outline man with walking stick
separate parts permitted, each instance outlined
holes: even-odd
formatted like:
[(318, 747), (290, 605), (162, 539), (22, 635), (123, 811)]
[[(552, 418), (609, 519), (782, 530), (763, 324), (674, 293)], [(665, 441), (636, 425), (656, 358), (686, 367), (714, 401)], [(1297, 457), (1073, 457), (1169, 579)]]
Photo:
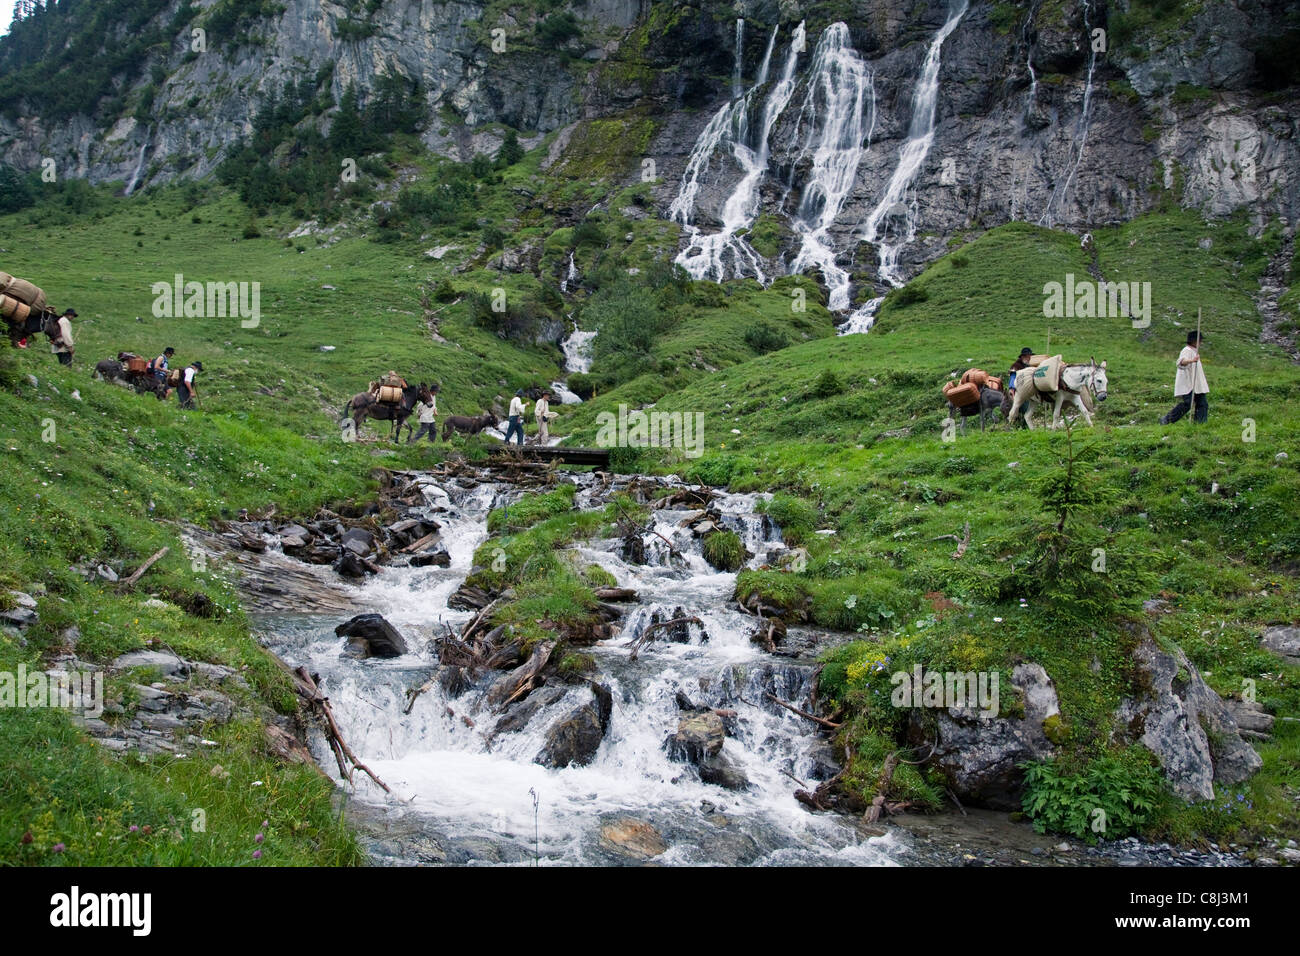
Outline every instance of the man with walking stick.
[(1174, 389), (1177, 402), (1172, 410), (1160, 419), (1161, 425), (1175, 424), (1195, 403), (1194, 422), (1202, 425), (1208, 421), (1208, 386), (1199, 353), (1201, 343), (1198, 319), (1198, 329), (1187, 334), (1187, 344), (1179, 355)]

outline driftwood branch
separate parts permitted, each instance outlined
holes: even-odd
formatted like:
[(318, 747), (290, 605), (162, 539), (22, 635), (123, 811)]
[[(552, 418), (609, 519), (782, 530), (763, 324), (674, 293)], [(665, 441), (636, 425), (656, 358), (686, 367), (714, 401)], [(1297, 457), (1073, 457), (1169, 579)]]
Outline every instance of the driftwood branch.
[(770, 692), (765, 695), (768, 699), (782, 707), (800, 716), (810, 720), (828, 729), (833, 730), (841, 729), (842, 724), (820, 717), (802, 710), (787, 702), (780, 699)]
[(671, 619), (651, 624), (643, 630), (639, 636), (629, 645), (631, 649), (630, 660), (635, 662), (640, 651), (646, 644), (650, 643), (655, 639), (653, 635), (656, 630), (679, 624), (695, 624), (703, 627), (703, 622), (696, 616), (685, 616)]
[(953, 540), (958, 542), (958, 546), (956, 550), (952, 555), (953, 560), (959, 560), (965, 553), (969, 545), (971, 536), (970, 529), (970, 523), (968, 521), (964, 523), (963, 534), (960, 536), (954, 534), (936, 536), (930, 540), (934, 541), (947, 540)]
[(140, 567), (121, 583), (118, 587), (118, 591), (124, 591), (129, 589), (135, 585), (138, 581), (153, 565), (169, 553), (170, 548), (164, 546), (143, 563)]
[(352, 769), (360, 770), (366, 774), (387, 793), (393, 793), (390, 788), (356, 757), (346, 743), (332, 713), (328, 697), (322, 694), (313, 676), (309, 674), (305, 668), (300, 666), (292, 670), (297, 693), (307, 701), (317, 715), (322, 718), (326, 726), (326, 736), (343, 778), (352, 783)]

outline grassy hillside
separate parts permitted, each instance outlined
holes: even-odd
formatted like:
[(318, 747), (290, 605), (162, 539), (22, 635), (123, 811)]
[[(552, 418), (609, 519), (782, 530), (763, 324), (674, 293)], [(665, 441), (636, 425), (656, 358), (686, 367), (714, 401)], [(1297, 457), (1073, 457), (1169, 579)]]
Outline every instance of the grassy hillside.
[[(915, 660), (937, 669), (1005, 668), (1024, 658), (1044, 664), (1060, 690), (1070, 766), (1094, 763), (1110, 750), (1108, 716), (1132, 686), (1124, 677), (1131, 641), (1122, 623), (1143, 618), (1142, 600), (1163, 597), (1173, 613), (1145, 620), (1160, 640), (1179, 643), (1222, 695), (1241, 695), (1244, 678), (1257, 681), (1260, 700), (1277, 715), (1300, 712), (1300, 679), (1256, 645), (1265, 625), (1295, 620), (1300, 537), (1294, 396), (1300, 373), (1279, 351), (1262, 347), (1251, 294), (1277, 240), (1272, 233), (1253, 241), (1242, 222), (1209, 224), (1182, 212), (1154, 216), (1094, 234), (1105, 278), (1153, 282), (1152, 326), (1136, 331), (1126, 319), (1044, 319), (1043, 283), (1086, 278), (1089, 259), (1075, 237), (1017, 223), (991, 231), (933, 264), (911, 284), (915, 291), (888, 299), (870, 335), (810, 341), (652, 394), (659, 410), (703, 413), (706, 454), (694, 461), (675, 450), (640, 458), (739, 490), (776, 489), (773, 514), (809, 553), (806, 571), (743, 575), (739, 592), (762, 591), (773, 604), (808, 604), (814, 623), (866, 634), (828, 667), (824, 690), (857, 713), (849, 741), (866, 765), (854, 774), (869, 796), (895, 727), (870, 702), (874, 659)], [(1057, 517), (1046, 504), (1070, 454), (1064, 433), (974, 429), (945, 442), (941, 382), (973, 365), (1001, 374), (1023, 346), (1049, 349), (1073, 361), (1107, 360), (1111, 381), (1094, 430), (1074, 429), (1072, 439), (1090, 502), (1069, 525), (1075, 568), (1033, 561)], [(1299, 736), (1293, 722), (1278, 721), (1274, 741), (1260, 747), (1265, 771), (1227, 796), (1228, 812), (1168, 805), (1147, 827), (1185, 839), (1295, 830)], [(1161, 427), (1155, 420), (1171, 406), (1174, 360), (1201, 307), (1211, 407), (1210, 425)], [(595, 415), (639, 398), (636, 386), (602, 395), (574, 416), (577, 439), (594, 436)], [(910, 797), (936, 803), (942, 793), (912, 774)], [(970, 547), (958, 562), (951, 539), (970, 523)], [(1107, 551), (1106, 575), (1090, 571), (1094, 546)]]
[[(778, 494), (770, 507), (790, 543), (808, 549), (806, 570), (746, 573), (739, 588), (807, 609), (814, 624), (863, 633), (825, 669), (824, 692), (849, 708), (854, 782), (867, 790), (897, 729), (871, 709), (872, 660), (1003, 668), (1026, 657), (1045, 665), (1061, 691), (1067, 770), (1118, 759), (1123, 779), (1142, 777), (1141, 756), (1111, 752), (1105, 719), (1127, 688), (1125, 621), (1142, 617), (1141, 600), (1162, 596), (1172, 612), (1147, 621), (1161, 640), (1179, 642), (1220, 693), (1236, 694), (1250, 677), (1270, 712), (1300, 714), (1300, 682), (1255, 644), (1263, 625), (1294, 620), (1300, 540), (1294, 397), (1300, 374), (1279, 352), (1260, 347), (1252, 294), (1277, 237), (1250, 238), (1243, 222), (1205, 223), (1191, 213), (1167, 212), (1094, 234), (1105, 278), (1153, 282), (1152, 328), (1113, 319), (1044, 320), (1043, 283), (1086, 276), (1091, 258), (1072, 236), (1015, 223), (969, 239), (886, 302), (870, 335), (837, 338), (811, 278), (709, 285), (648, 278), (675, 243), (674, 227), (645, 214), (643, 187), (605, 196), (594, 180), (542, 173), (541, 148), (479, 186), (472, 209), (445, 223), (410, 215), (286, 240), (296, 220), (254, 213), (220, 188), (161, 189), (126, 201), (98, 194), (0, 219), (0, 267), (44, 285), (54, 306), (77, 308), (78, 365), (61, 369), (43, 344), (0, 358), (0, 431), (7, 465), (0, 486), (0, 585), (38, 594), (41, 619), (23, 645), (0, 640), (0, 670), (35, 664), (80, 629), (79, 657), (98, 661), (163, 640), (182, 654), (246, 669), (251, 718), (214, 733), (222, 747), (179, 758), (119, 761), (97, 752), (58, 712), (0, 711), (0, 860), (7, 862), (251, 862), (249, 838), (266, 818), (276, 833), (266, 863), (356, 862), (357, 848), (329, 808), (330, 786), (314, 772), (274, 767), (262, 751), (260, 719), (293, 700), (219, 576), (191, 567), (178, 528), (273, 503), (289, 514), (372, 493), (372, 468), (429, 465), (448, 450), (338, 441), (337, 410), (377, 372), (394, 367), (411, 379), (442, 382), (442, 411), (474, 414), (516, 389), (562, 376), (558, 349), (510, 334), (475, 305), (498, 288), (525, 319), (589, 321), (625, 282), (652, 299), (656, 329), (646, 361), (586, 377), (596, 399), (563, 412), (554, 430), (593, 440), (597, 414), (625, 403), (705, 414), (705, 456), (621, 451), (622, 463)], [(1045, 351), (1108, 361), (1111, 388), (1095, 429), (1071, 434), (1082, 480), (1066, 540), (1050, 536), (1068, 439), (1061, 433), (994, 430), (944, 441), (940, 383), (973, 364), (1000, 373), (1024, 344)], [(1260, 775), (1228, 795), (1229, 811), (1164, 804), (1145, 830), (1185, 838), (1296, 832), (1298, 732), (1280, 720)], [(89, 380), (92, 363), (125, 348), (151, 355), (167, 345), (205, 363), (198, 413)], [(186, 279), (261, 283), (261, 321), (154, 318), (152, 283)], [(1203, 308), (1211, 424), (1163, 428), (1154, 422), (1172, 403), (1173, 357)], [(588, 586), (560, 562), (538, 562), (505, 616), (581, 611)], [(530, 550), (560, 547), (611, 517), (548, 513), (517, 541)], [(70, 570), (103, 562), (128, 571), (165, 544), (173, 551), (126, 596)], [(464, 171), (419, 161), (403, 172), (417, 190)], [(500, 269), (493, 241), (538, 261), (541, 277)], [(583, 290), (561, 299), (554, 290), (573, 250)], [(130, 823), (170, 829), (167, 841), (116, 840)], [(938, 802), (933, 780), (903, 775), (915, 800)], [(1094, 546), (1108, 551), (1105, 577), (1080, 569)], [(209, 810), (207, 834), (183, 829), (194, 805)], [(970, 547), (959, 561), (946, 539), (970, 523)], [(1029, 560), (1051, 544), (1065, 557), (1052, 566)], [(437, 260), (426, 249), (458, 247)]]

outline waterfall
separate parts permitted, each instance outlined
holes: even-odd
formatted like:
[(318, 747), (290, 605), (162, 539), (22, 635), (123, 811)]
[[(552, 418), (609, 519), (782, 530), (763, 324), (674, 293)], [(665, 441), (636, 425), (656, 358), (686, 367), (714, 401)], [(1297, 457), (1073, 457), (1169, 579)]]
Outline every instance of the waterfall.
[[(696, 142), (676, 198), (670, 207), (670, 215), (689, 230), (688, 242), (675, 261), (694, 279), (724, 280), (730, 276), (739, 278), (750, 274), (766, 284), (760, 256), (738, 232), (749, 227), (757, 216), (760, 184), (767, 169), (771, 128), (788, 103), (795, 88), (794, 73), (798, 56), (805, 46), (805, 25), (801, 22), (794, 32), (782, 72), (763, 101), (760, 124), (752, 136), (747, 115), (757, 92), (764, 84), (776, 33), (775, 29), (756, 84), (742, 97), (720, 109)], [(700, 186), (699, 179), (715, 150), (726, 144), (744, 173), (720, 210), (721, 231), (705, 235), (694, 223), (695, 200)]]
[(874, 324), (876, 314), (884, 298), (880, 296), (871, 299), (849, 315), (845, 321), (839, 328), (837, 334), (841, 335), (856, 334), (862, 334), (868, 332)]
[(739, 98), (743, 92), (743, 51), (744, 19), (739, 17), (736, 21), (735, 36), (735, 58), (732, 83), (732, 98)]
[(579, 278), (575, 263), (575, 252), (571, 251), (569, 255), (566, 276), (561, 282), (559, 287), (562, 294), (567, 294), (572, 288), (576, 288)]
[(1091, 5), (1090, 0), (1084, 0), (1084, 15), (1085, 34), (1091, 50), (1081, 111), (1075, 134), (1078, 145), (1074, 158), (1064, 183), (1054, 188), (1038, 224), (1050, 228), (1054, 223), (1053, 208), (1059, 195), (1064, 203), (1080, 165), (1085, 148), (1089, 127), (1089, 112), (1093, 89), (1093, 79), (1097, 56), (1096, 48), (1092, 48)]
[(826, 29), (819, 41), (811, 63), (807, 90), (796, 126), (796, 133), (807, 124), (807, 134), (795, 163), (811, 154), (811, 169), (792, 225), (801, 238), (800, 248), (788, 271), (793, 275), (812, 267), (820, 270), (829, 292), (829, 309), (838, 312), (849, 307), (849, 273), (838, 265), (829, 234), (853, 186), (862, 155), (868, 150), (875, 123), (875, 94), (872, 73), (850, 44), (849, 30), (844, 23), (834, 23)]
[(143, 172), (144, 166), (145, 156), (148, 146), (147, 140), (141, 146), (135, 169), (124, 193), (125, 196), (131, 196), (139, 182)]
[(1037, 77), (1032, 63), (1034, 50), (1034, 45), (1030, 40), (1030, 29), (1036, 15), (1039, 6), (1036, 2), (1031, 8), (1022, 30), (1022, 38), (1026, 45), (1026, 65), (1031, 81), (1028, 104), (1025, 111), (1032, 110), (1036, 103), (1037, 87)]
[(878, 247), (880, 278), (894, 287), (903, 284), (898, 272), (898, 258), (903, 247), (914, 239), (917, 225), (916, 199), (907, 202), (907, 195), (928, 154), (934, 139), (941, 45), (955, 29), (969, 7), (969, 0), (961, 0), (960, 4), (950, 7), (949, 17), (931, 41), (915, 91), (908, 138), (900, 151), (898, 164), (882, 197), (865, 222), (861, 239)]
[[(773, 657), (749, 640), (756, 621), (731, 602), (736, 574), (716, 571), (702, 559), (699, 539), (681, 525), (696, 511), (657, 508), (643, 540), (647, 547), (667, 535), (684, 554), (672, 566), (628, 564), (620, 555), (619, 539), (594, 539), (572, 547), (577, 565), (599, 564), (639, 597), (628, 606), (620, 635), (584, 649), (594, 664), (592, 679), (610, 689), (612, 709), (604, 736), (588, 765), (551, 770), (534, 762), (552, 725), (594, 699), (586, 681), (549, 680), (503, 714), (483, 701), (484, 690), (503, 672), (491, 671), (469, 677), (469, 686), (439, 679), (407, 709), (406, 690), (443, 671), (429, 639), (465, 625), (473, 613), (447, 609), (446, 600), (470, 570), (475, 548), (485, 540), (488, 509), (517, 501), (520, 490), (482, 475), (470, 479), (420, 480), (451, 558), (450, 568), (389, 568), (353, 590), (355, 610), (380, 612), (407, 637), (409, 652), (391, 660), (353, 660), (342, 655), (334, 616), (299, 614), (262, 619), (260, 628), (277, 654), (320, 675), (343, 735), (360, 759), (394, 790), (393, 800), (358, 773), (353, 798), (396, 825), (367, 837), (373, 857), (393, 863), (426, 862), (430, 843), (448, 863), (533, 861), (535, 829), (542, 864), (639, 863), (601, 843), (605, 827), (630, 818), (655, 828), (666, 848), (654, 862), (680, 866), (711, 863), (888, 865), (909, 853), (907, 838), (870, 836), (851, 815), (811, 813), (794, 798), (795, 778), (811, 786), (835, 772), (817, 726), (767, 701), (768, 694), (806, 708), (815, 683), (815, 660)], [(722, 755), (742, 778), (743, 789), (731, 790), (703, 781), (689, 764), (671, 759), (664, 742), (678, 727), (682, 694), (693, 704), (730, 713)], [(719, 494), (711, 503), (723, 524), (740, 532), (757, 566), (782, 545), (775, 527), (755, 510), (760, 495)], [(631, 661), (627, 644), (654, 621), (683, 614), (700, 619), (677, 635), (663, 634)], [(576, 475), (575, 505), (585, 511), (603, 507), (612, 491), (593, 475)], [(318, 732), (311, 743), (322, 767), (333, 767), (330, 752)]]
[(589, 373), (592, 363), (593, 341), (598, 332), (593, 331), (584, 331), (575, 326), (572, 331), (561, 343), (561, 349), (565, 357), (565, 371), (573, 373)]

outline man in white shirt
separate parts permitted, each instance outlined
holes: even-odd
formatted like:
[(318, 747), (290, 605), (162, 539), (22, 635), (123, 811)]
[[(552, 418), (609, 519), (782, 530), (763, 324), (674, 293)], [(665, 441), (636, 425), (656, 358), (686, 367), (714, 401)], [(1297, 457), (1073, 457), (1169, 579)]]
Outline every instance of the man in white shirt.
[(549, 412), (549, 391), (544, 391), (535, 405), (535, 416), (538, 427), (537, 444), (546, 445), (549, 440), (549, 421), (557, 417), (557, 413)]
[(72, 365), (75, 346), (70, 319), (78, 316), (74, 309), (68, 309), (57, 320), (57, 326), (58, 338), (52, 340), (51, 347), (61, 365)]
[(1177, 403), (1172, 410), (1160, 419), (1161, 424), (1174, 424), (1195, 404), (1194, 422), (1200, 424), (1208, 421), (1208, 386), (1199, 353), (1201, 342), (1198, 332), (1192, 331), (1187, 334), (1187, 344), (1182, 350), (1178, 360), (1174, 390)]
[(437, 435), (437, 417), (436, 394), (439, 388), (435, 385), (428, 393), (427, 401), (422, 400), (417, 403), (415, 410), (420, 427), (408, 443), (414, 443), (427, 433), (430, 442), (435, 442)]
[(525, 432), (523, 422), (527, 404), (523, 399), (523, 390), (518, 390), (512, 399), (509, 408), (508, 427), (505, 436), (505, 442), (509, 443), (513, 435), (518, 434), (518, 443), (521, 447), (524, 443)]
[(195, 407), (196, 390), (195, 379), (197, 372), (204, 370), (201, 361), (195, 361), (185, 368), (182, 373), (181, 380), (178, 390), (178, 398), (181, 408), (190, 409)]

